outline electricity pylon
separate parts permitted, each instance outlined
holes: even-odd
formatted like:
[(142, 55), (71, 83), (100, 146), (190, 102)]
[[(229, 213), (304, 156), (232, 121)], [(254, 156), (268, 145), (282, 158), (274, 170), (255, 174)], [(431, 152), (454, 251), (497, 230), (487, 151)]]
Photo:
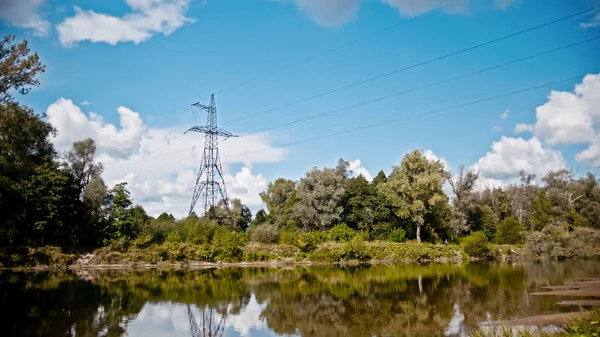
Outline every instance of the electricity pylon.
[(191, 215), (198, 200), (203, 195), (205, 215), (209, 210), (214, 213), (218, 198), (222, 200), (228, 208), (228, 201), (218, 147), (219, 141), (219, 137), (229, 138), (237, 136), (227, 131), (221, 129), (217, 127), (217, 111), (214, 97), (214, 93), (210, 99), (210, 104), (206, 105), (198, 103), (191, 104), (207, 112), (207, 121), (206, 126), (193, 126), (184, 133), (191, 131), (205, 133), (205, 139), (204, 150), (196, 181), (190, 208), (189, 215)]

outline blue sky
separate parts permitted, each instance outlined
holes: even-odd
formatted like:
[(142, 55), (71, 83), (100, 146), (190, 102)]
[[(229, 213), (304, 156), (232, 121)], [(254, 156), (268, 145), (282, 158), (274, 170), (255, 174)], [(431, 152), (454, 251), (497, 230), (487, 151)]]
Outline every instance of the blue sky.
[[(11, 0), (0, 10), (0, 29), (29, 40), (32, 49), (38, 51), (47, 68), (41, 86), (19, 100), (43, 113), (60, 129), (55, 144), (64, 151), (73, 141), (90, 136), (97, 139), (107, 182), (128, 181), (135, 199), (155, 214), (166, 210), (182, 216), (187, 209), (203, 139), (197, 133), (178, 137), (188, 126), (204, 123), (205, 116), (197, 114), (195, 122), (189, 105), (215, 92), (222, 127), (241, 136), (288, 122), (412, 89), (591, 38), (600, 36), (600, 13), (593, 11), (476, 49), (302, 103), (237, 121), (241, 118), (435, 58), (600, 5), (597, 0), (453, 0), (328, 0), (107, 0), (103, 1)], [(388, 173), (406, 152), (417, 147), (428, 151), (428, 156), (443, 158), (451, 169), (461, 164), (478, 168), (488, 184), (509, 183), (521, 167), (541, 176), (551, 169), (576, 166), (580, 171), (595, 170), (600, 164), (600, 138), (597, 134), (600, 111), (600, 55), (600, 39), (535, 58), (308, 121), (224, 142), (222, 149), (230, 193), (257, 209), (261, 205), (257, 193), (278, 176), (298, 180), (311, 166), (334, 166), (339, 157), (352, 161), (355, 171), (374, 175), (382, 168)], [(394, 123), (385, 121), (426, 113), (497, 95), (576, 77), (580, 79)], [(407, 23), (270, 76), (264, 75), (412, 18)], [(384, 125), (280, 148), (280, 146), (376, 123)], [(450, 2), (443, 10), (420, 15)]]

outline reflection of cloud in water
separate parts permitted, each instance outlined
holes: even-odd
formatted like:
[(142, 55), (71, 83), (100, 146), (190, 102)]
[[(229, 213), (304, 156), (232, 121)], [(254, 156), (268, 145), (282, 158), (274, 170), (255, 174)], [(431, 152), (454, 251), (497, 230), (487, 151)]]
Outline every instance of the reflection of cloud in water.
[(449, 323), (448, 326), (445, 331), (445, 336), (453, 336), (458, 335), (462, 332), (463, 328), (463, 323), (465, 318), (463, 314), (461, 313), (459, 304), (455, 302), (454, 307), (454, 314)]
[(266, 306), (266, 303), (260, 304), (258, 303), (254, 294), (252, 294), (248, 303), (245, 307), (241, 309), (239, 315), (232, 315), (230, 314), (226, 321), (226, 328), (231, 328), (241, 334), (239, 335), (245, 337), (250, 336), (250, 330), (262, 330), (265, 323), (260, 317), (260, 315)]
[[(129, 322), (127, 329), (127, 336), (132, 337), (185, 336), (190, 337), (190, 325), (187, 312), (187, 306), (183, 304), (168, 302), (162, 302), (160, 303), (147, 303), (140, 312), (137, 317)], [(226, 317), (224, 337), (231, 337), (238, 336), (242, 337), (257, 336), (276, 336), (276, 334), (268, 329), (265, 321), (260, 318), (261, 313), (265, 308), (267, 304), (258, 302), (254, 294), (252, 294), (247, 305), (243, 307), (237, 315), (230, 314)], [(201, 310), (195, 306), (191, 306), (192, 313), (199, 325), (201, 317)], [(214, 321), (218, 324), (222, 317), (220, 314), (214, 314)]]

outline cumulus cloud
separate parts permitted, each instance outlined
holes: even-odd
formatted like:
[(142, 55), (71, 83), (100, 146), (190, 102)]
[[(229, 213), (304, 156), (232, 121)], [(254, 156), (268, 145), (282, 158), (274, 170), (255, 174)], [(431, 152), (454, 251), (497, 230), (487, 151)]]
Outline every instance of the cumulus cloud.
[[(306, 13), (314, 21), (323, 26), (334, 27), (339, 26), (351, 19), (356, 13), (360, 5), (363, 0), (270, 0), (280, 2), (293, 2), (299, 10)], [(439, 8), (448, 13), (462, 13), (466, 11), (471, 0), (387, 0), (380, 1), (398, 10), (401, 15), (411, 17), (419, 15), (435, 9)], [(495, 6), (504, 10), (519, 0), (494, 0)]]
[(70, 46), (74, 43), (81, 41), (102, 42), (114, 45), (120, 42), (132, 42), (136, 44), (147, 40), (157, 34), (169, 35), (187, 23), (195, 21), (185, 16), (189, 0), (125, 0), (134, 12), (118, 17), (75, 7), (75, 15), (66, 19), (56, 26), (62, 46)]
[(566, 163), (560, 151), (543, 146), (539, 138), (533, 137), (528, 140), (522, 138), (502, 137), (500, 140), (492, 144), (492, 150), (483, 157), (478, 160), (474, 167), (479, 173), (482, 178), (491, 178), (496, 180), (487, 180), (488, 183), (497, 183), (497, 181), (508, 181), (517, 177), (520, 170), (535, 174), (539, 177), (543, 176), (550, 171), (566, 168)]
[(39, 8), (42, 4), (44, 0), (2, 0), (0, 3), (0, 20), (4, 21), (9, 25), (21, 28), (30, 29), (37, 35), (43, 36), (48, 35), (51, 26), (49, 22), (41, 18), (39, 12)]
[(352, 171), (353, 175), (356, 176), (362, 175), (368, 182), (372, 181), (372, 176), (369, 171), (365, 168), (361, 166), (361, 161), (358, 159), (349, 162), (349, 167), (350, 171)]
[(439, 157), (431, 150), (427, 150), (423, 152), (424, 157), (430, 161), (440, 161), (443, 165), (445, 169), (446, 170), (450, 170), (450, 166), (447, 160), (441, 157)]
[(96, 141), (101, 152), (119, 158), (126, 158), (131, 156), (139, 150), (141, 141), (147, 134), (147, 129), (143, 123), (138, 113), (122, 106), (117, 109), (120, 119), (120, 128), (105, 122), (102, 116), (91, 111), (87, 117), (70, 99), (61, 98), (47, 108), (46, 113), (50, 122), (57, 128), (59, 132), (54, 142), (58, 149), (63, 151), (69, 149), (74, 142), (90, 137)]
[(547, 102), (536, 109), (536, 124), (518, 124), (515, 128), (515, 133), (532, 132), (537, 137), (551, 145), (576, 144), (589, 144), (589, 148), (576, 156), (577, 160), (585, 162), (593, 166), (600, 164), (600, 151), (596, 151), (600, 146), (600, 135), (598, 131), (600, 126), (600, 74), (587, 74), (581, 82), (576, 85), (573, 92), (561, 91), (553, 91), (549, 94)]
[[(139, 114), (125, 107), (119, 107), (117, 111), (120, 117), (120, 128), (106, 121), (97, 113), (84, 114), (71, 100), (62, 98), (49, 106), (46, 112), (50, 122), (58, 129), (58, 135), (53, 141), (58, 150), (65, 151), (71, 148), (72, 143), (90, 137), (97, 142), (97, 160), (105, 165), (103, 177), (109, 186), (125, 181), (135, 202), (141, 204), (149, 214), (155, 216), (165, 211), (180, 217), (186, 216), (203, 152), (203, 136), (195, 133), (182, 134), (183, 128), (150, 128), (144, 123)], [(282, 161), (285, 157), (285, 150), (271, 146), (266, 133), (262, 133), (240, 138), (233, 138), (221, 143), (219, 148), (224, 172), (224, 178), (230, 198), (239, 198), (254, 211), (261, 207), (262, 203), (258, 194), (266, 188), (267, 184), (266, 178), (260, 174), (253, 173), (251, 168), (254, 163), (268, 163)], [(245, 164), (238, 172), (230, 172), (229, 165), (239, 163)], [(198, 208), (197, 213), (203, 212)]]

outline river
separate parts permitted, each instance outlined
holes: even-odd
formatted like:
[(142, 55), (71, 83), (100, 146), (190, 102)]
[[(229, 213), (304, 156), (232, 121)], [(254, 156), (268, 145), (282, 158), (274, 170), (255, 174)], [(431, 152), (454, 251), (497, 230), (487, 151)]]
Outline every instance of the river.
[(541, 314), (583, 310), (579, 307), (561, 305), (556, 302), (566, 299), (552, 296), (534, 296), (529, 293), (543, 290), (544, 286), (561, 284), (577, 279), (600, 275), (600, 261), (566, 261), (521, 263), (396, 265), (355, 266), (351, 267), (325, 266), (270, 268), (229, 268), (186, 271), (105, 271), (91, 270), (71, 272), (0, 272), (2, 336), (9, 336), (250, 336), (460, 336), (486, 321), (507, 320)]

